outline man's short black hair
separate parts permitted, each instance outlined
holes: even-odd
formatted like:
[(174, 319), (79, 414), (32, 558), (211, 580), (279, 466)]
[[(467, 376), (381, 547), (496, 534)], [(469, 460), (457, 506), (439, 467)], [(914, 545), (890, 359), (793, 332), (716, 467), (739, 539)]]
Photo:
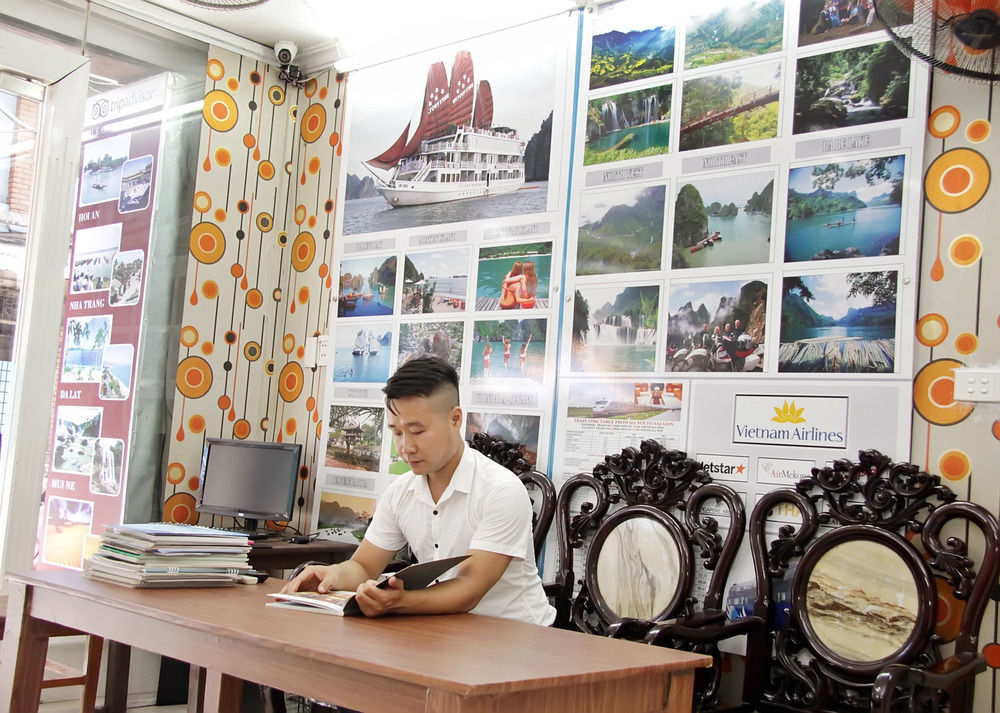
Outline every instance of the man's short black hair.
[(428, 397), (436, 393), (442, 388), (450, 386), (455, 390), (455, 405), (458, 405), (459, 393), (459, 380), (456, 370), (447, 362), (437, 357), (425, 355), (408, 360), (388, 379), (383, 391), (386, 396), (387, 405), (392, 413), (396, 413), (392, 404), (394, 400), (411, 396)]

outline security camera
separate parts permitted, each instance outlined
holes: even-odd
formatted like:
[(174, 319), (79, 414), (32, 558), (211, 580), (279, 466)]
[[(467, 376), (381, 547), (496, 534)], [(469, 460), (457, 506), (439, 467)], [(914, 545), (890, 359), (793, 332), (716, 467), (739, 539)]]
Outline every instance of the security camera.
[(274, 46), (275, 55), (278, 61), (282, 65), (288, 65), (292, 63), (297, 55), (298, 49), (297, 45), (291, 41), (277, 41)]

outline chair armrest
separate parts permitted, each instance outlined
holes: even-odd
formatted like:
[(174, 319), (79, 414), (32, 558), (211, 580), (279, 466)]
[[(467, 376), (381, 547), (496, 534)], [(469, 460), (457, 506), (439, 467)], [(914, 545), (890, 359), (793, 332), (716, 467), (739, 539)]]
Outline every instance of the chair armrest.
[(716, 618), (706, 618), (700, 622), (694, 617), (690, 620), (684, 619), (672, 622), (662, 622), (651, 628), (643, 639), (644, 642), (654, 645), (667, 645), (673, 640), (681, 639), (695, 643), (710, 643), (748, 634), (761, 630), (764, 625), (763, 617), (747, 616), (730, 622), (724, 618), (720, 621)]
[(909, 686), (948, 690), (965, 679), (970, 678), (986, 670), (988, 665), (983, 655), (969, 652), (950, 657), (944, 660), (932, 669), (921, 669), (902, 664), (892, 664), (878, 674), (872, 690), (871, 709), (872, 713), (889, 713), (900, 686)]

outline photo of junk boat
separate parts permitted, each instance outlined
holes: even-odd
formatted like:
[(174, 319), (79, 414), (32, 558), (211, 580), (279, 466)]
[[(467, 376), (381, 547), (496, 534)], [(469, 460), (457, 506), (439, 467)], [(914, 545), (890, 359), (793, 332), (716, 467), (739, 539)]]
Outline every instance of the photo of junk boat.
[(512, 192), (522, 187), (525, 181), (524, 143), (515, 130), (502, 127), (491, 128), (493, 117), (493, 95), (489, 82), (481, 79), (475, 87), (471, 54), (463, 49), (457, 53), (449, 82), (443, 62), (430, 65), (420, 122), (411, 135), (409, 123), (395, 142), (383, 153), (364, 162), (368, 167), (388, 171), (388, 179), (375, 185), (391, 207), (431, 204)]

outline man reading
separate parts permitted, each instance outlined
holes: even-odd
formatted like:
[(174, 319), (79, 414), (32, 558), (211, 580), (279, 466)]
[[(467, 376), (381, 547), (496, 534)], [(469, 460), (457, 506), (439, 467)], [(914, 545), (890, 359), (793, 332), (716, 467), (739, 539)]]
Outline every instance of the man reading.
[[(389, 379), (384, 389), (389, 426), (397, 452), (411, 470), (397, 478), (383, 493), (364, 538), (350, 560), (339, 564), (308, 566), (281, 590), (353, 590), (362, 612), (371, 617), (389, 614), (438, 614), (467, 612), (509, 618), (542, 625), (552, 624), (556, 612), (548, 602), (535, 564), (532, 535), (532, 507), (526, 490), (515, 474), (466, 445), (462, 437), (463, 413), (459, 405), (459, 382), (454, 368), (437, 357), (423, 356), (404, 363)], [(471, 555), (436, 584), (422, 590), (405, 590), (402, 581), (391, 577), (388, 589), (379, 589), (373, 581), (405, 544), (421, 562), (465, 554)]]

